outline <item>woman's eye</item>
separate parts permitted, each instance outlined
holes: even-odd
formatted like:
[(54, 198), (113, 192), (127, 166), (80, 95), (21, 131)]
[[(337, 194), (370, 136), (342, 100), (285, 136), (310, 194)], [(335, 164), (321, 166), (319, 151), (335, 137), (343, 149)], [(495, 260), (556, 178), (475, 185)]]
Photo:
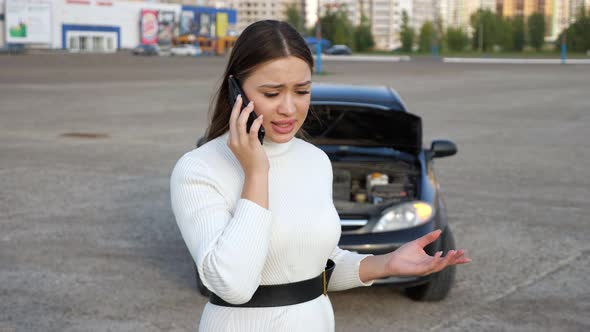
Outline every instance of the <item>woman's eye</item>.
[[(268, 98), (271, 98), (275, 97), (279, 95), (279, 93), (264, 93), (264, 96)], [(301, 95), (305, 95), (310, 93), (310, 91), (297, 91), (297, 93)]]

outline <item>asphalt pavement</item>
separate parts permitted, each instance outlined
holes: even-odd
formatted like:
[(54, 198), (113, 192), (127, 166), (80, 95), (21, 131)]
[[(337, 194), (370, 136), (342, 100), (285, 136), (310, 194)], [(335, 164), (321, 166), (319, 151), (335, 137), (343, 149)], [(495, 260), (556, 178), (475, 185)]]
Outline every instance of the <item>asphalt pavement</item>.
[[(195, 331), (206, 300), (196, 290), (193, 266), (169, 207), (169, 175), (177, 159), (192, 147), (206, 127), (208, 104), (222, 73), (226, 58), (133, 57), (127, 54), (104, 55), (34, 54), (0, 57), (0, 331)], [(398, 91), (411, 112), (423, 117), (425, 147), (435, 138), (451, 139), (459, 146), (457, 156), (436, 160), (436, 173), (447, 202), (450, 221), (458, 247), (467, 249), (473, 263), (459, 267), (455, 286), (447, 299), (437, 303), (416, 303), (388, 285), (331, 293), (338, 331), (590, 331), (590, 218), (587, 211), (590, 203), (590, 65), (450, 64), (423, 59), (399, 62), (325, 61), (323, 75), (314, 75), (313, 81), (389, 85)]]

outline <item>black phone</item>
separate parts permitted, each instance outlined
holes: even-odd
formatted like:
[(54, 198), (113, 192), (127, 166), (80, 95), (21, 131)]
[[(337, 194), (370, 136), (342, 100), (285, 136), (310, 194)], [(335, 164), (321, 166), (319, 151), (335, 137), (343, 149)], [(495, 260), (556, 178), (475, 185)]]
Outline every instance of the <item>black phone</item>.
[[(228, 80), (229, 94), (229, 103), (232, 108), (235, 103), (236, 99), (239, 94), (242, 98), (241, 112), (248, 104), (249, 100), (243, 91), (239, 82), (233, 75), (230, 75)], [(246, 129), (249, 134), (250, 129), (257, 116), (253, 110), (249, 116), (248, 121), (247, 119)], [(263, 144), (263, 140), (265, 136), (265, 129), (261, 126), (258, 132), (258, 138), (261, 144)]]

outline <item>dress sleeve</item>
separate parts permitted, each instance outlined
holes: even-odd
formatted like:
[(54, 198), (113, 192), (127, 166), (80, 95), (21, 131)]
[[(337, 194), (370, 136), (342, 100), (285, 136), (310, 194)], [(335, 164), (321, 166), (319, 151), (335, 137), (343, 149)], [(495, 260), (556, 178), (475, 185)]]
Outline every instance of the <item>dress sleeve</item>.
[(362, 282), (359, 275), (360, 262), (368, 256), (372, 256), (372, 254), (361, 254), (342, 249), (336, 246), (329, 258), (335, 262), (335, 268), (330, 280), (328, 290), (331, 291), (339, 291), (357, 287), (370, 286), (374, 283), (374, 279), (368, 282)]
[(250, 200), (239, 199), (234, 210), (222, 194), (218, 177), (213, 177), (210, 169), (200, 161), (185, 155), (177, 163), (172, 173), (170, 183), (172, 209), (182, 236), (195, 262), (203, 284), (210, 290), (227, 302), (234, 304), (246, 303), (252, 296), (260, 283), (262, 270), (267, 256), (271, 232), (271, 212)]

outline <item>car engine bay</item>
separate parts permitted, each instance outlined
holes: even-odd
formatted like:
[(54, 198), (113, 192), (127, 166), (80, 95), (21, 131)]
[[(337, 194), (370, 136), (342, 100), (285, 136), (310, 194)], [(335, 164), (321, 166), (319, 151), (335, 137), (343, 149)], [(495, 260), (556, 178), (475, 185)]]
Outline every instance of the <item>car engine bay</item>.
[(341, 214), (368, 215), (384, 206), (413, 200), (417, 195), (417, 182), (419, 171), (416, 166), (403, 161), (371, 162), (333, 162), (333, 195), (334, 205)]

